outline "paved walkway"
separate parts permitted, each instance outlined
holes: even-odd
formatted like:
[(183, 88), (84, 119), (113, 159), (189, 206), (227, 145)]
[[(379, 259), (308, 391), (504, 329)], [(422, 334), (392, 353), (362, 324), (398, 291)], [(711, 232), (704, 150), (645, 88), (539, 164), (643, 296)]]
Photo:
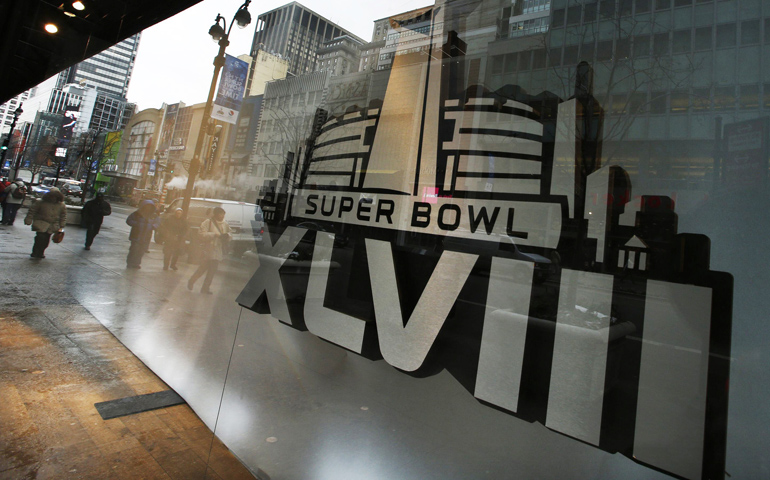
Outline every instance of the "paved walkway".
[[(21, 221), (27, 210), (21, 210), (15, 226), (0, 227), (0, 479), (245, 479), (254, 477), (217, 439), (190, 407), (183, 405), (107, 420), (101, 418), (93, 405), (98, 402), (165, 390), (169, 388), (107, 330), (83, 303), (78, 291), (88, 290), (109, 276), (111, 282), (103, 289), (94, 288), (95, 297), (89, 297), (97, 304), (110, 296), (110, 290), (136, 288), (128, 273), (119, 269), (125, 257), (127, 229), (118, 210), (117, 215), (109, 217), (91, 252), (82, 251), (85, 230), (68, 226), (63, 244), (50, 246), (43, 261), (29, 259), (34, 233)], [(157, 263), (159, 249), (154, 245), (147, 261)]]

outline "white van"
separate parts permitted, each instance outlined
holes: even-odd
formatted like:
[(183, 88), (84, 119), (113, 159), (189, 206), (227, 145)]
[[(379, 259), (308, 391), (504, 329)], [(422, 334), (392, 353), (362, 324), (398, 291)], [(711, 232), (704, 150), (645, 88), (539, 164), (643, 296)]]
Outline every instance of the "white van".
[[(211, 216), (213, 208), (219, 207), (225, 210), (225, 219), (232, 231), (231, 252), (238, 255), (248, 250), (253, 250), (257, 244), (262, 242), (264, 223), (261, 207), (255, 204), (228, 200), (199, 198), (192, 198), (190, 202), (189, 214), (187, 220), (190, 231), (190, 239), (194, 238), (202, 222)], [(178, 198), (171, 203), (161, 215), (162, 220), (169, 216), (173, 215), (175, 210), (182, 207), (183, 198)], [(155, 233), (155, 242), (164, 243), (162, 225)]]

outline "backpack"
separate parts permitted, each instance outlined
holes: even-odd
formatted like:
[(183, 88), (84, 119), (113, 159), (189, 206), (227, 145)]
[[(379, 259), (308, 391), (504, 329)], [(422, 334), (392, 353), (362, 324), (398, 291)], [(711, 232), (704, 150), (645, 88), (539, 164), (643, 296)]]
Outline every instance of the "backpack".
[(25, 196), (27, 192), (26, 187), (22, 186), (17, 187), (12, 193), (13, 198), (18, 199), (23, 199)]

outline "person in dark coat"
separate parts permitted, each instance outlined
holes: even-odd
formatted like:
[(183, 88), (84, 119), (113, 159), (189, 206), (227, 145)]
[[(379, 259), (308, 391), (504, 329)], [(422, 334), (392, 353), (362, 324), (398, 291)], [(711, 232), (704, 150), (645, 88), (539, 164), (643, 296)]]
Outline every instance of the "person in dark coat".
[(181, 208), (177, 208), (173, 215), (167, 217), (163, 220), (162, 225), (164, 248), (164, 263), (163, 270), (171, 269), (177, 271), (176, 263), (185, 245), (188, 228), (187, 222), (184, 217), (184, 213)]
[(82, 210), (83, 221), (87, 230), (85, 242), (85, 250), (89, 250), (94, 240), (95, 236), (99, 233), (104, 217), (111, 214), (111, 206), (104, 198), (104, 193), (97, 193), (94, 199), (86, 202)]
[(144, 254), (148, 249), (152, 238), (153, 231), (159, 227), (159, 220), (154, 202), (151, 200), (143, 200), (137, 210), (128, 216), (126, 222), (131, 228), (129, 239), (131, 243), (126, 261), (127, 268), (136, 269), (141, 268), (141, 261)]

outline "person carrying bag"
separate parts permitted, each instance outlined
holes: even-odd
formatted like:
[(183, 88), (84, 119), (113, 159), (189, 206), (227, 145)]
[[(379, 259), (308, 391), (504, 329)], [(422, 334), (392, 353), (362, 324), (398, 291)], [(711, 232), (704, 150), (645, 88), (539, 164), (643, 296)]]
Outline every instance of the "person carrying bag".
[(30, 257), (40, 259), (45, 258), (44, 252), (50, 244), (51, 236), (60, 233), (59, 240), (63, 239), (63, 229), (66, 224), (66, 218), (67, 214), (64, 202), (64, 195), (56, 188), (51, 188), (42, 198), (40, 201), (34, 203), (30, 208), (24, 220), (25, 225), (31, 225), (31, 229), (36, 232), (33, 248)]
[(201, 261), (199, 267), (189, 280), (187, 286), (189, 290), (193, 290), (194, 285), (200, 277), (206, 274), (201, 291), (201, 293), (211, 294), (210, 286), (214, 276), (218, 269), (219, 262), (223, 259), (229, 249), (229, 244), (231, 236), (231, 230), (228, 224), (224, 221), (225, 213), (224, 209), (217, 207), (213, 209), (211, 218), (206, 220), (201, 224), (198, 236), (202, 244), (201, 253)]

